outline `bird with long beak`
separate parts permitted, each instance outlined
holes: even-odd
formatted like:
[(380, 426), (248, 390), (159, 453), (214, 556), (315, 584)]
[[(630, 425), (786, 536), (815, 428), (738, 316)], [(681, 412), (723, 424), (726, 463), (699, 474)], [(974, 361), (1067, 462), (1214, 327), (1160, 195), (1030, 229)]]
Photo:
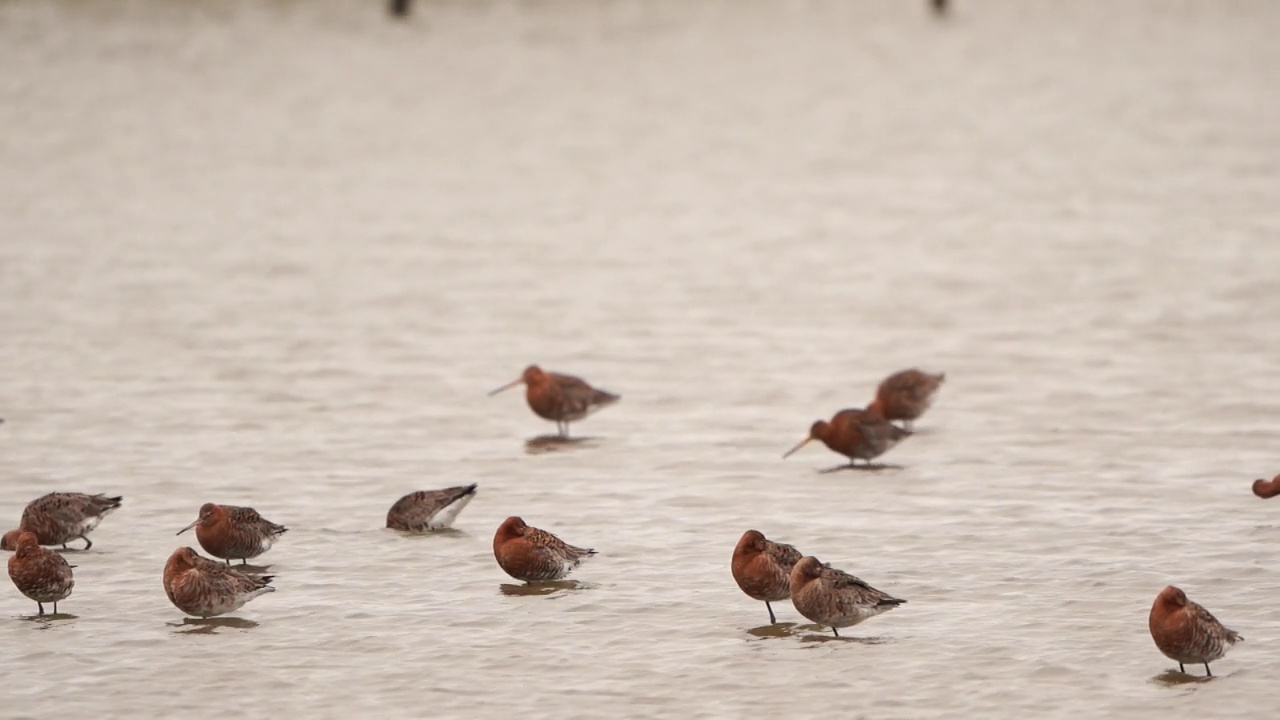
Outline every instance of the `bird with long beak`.
[(831, 450), (850, 458), (850, 467), (856, 466), (854, 461), (861, 459), (869, 466), (871, 460), (883, 454), (912, 433), (889, 422), (878, 412), (873, 410), (845, 409), (836, 413), (830, 421), (820, 420), (814, 422), (807, 437), (785, 453), (782, 457), (787, 458), (813, 440), (819, 440)]
[(569, 438), (569, 422), (580, 420), (594, 412), (618, 401), (621, 396), (594, 388), (580, 378), (574, 376), (542, 371), (536, 364), (525, 369), (519, 378), (490, 392), (490, 397), (520, 384), (526, 385), (526, 399), (533, 412), (544, 419), (555, 421), (560, 438)]

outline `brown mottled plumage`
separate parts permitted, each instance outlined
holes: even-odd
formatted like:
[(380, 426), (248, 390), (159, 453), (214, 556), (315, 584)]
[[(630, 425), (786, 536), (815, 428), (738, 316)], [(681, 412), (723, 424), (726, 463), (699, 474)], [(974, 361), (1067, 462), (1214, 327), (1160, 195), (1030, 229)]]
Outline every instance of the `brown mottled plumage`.
[(915, 368), (911, 368), (890, 375), (879, 386), (874, 400), (868, 408), (878, 410), (888, 420), (903, 420), (906, 428), (911, 431), (913, 421), (922, 415), (931, 405), (935, 395), (945, 378), (945, 373), (933, 374), (927, 373)]
[(857, 577), (824, 564), (815, 557), (807, 556), (796, 563), (792, 570), (790, 580), (791, 599), (798, 612), (813, 622), (831, 627), (835, 636), (839, 636), (837, 628), (852, 626), (907, 602), (891, 596), (872, 587)]
[(72, 567), (61, 555), (41, 547), (34, 533), (22, 531), (16, 539), (15, 553), (8, 559), (8, 573), (14, 584), (23, 595), (37, 602), (39, 614), (44, 615), (43, 603), (53, 603), (53, 613), (57, 615), (57, 602), (69, 596), (74, 585)]
[(740, 589), (750, 597), (766, 604), (771, 624), (777, 622), (770, 603), (790, 598), (790, 574), (794, 565), (803, 555), (791, 545), (770, 541), (761, 533), (755, 530), (748, 530), (741, 537), (734, 550), (731, 563), (731, 572)]
[(520, 517), (509, 517), (497, 529), (493, 542), (494, 555), (500, 567), (512, 577), (527, 582), (551, 581), (564, 578), (587, 557), (595, 554), (595, 550), (570, 546), (551, 533), (529, 526)]
[(1253, 493), (1260, 498), (1267, 499), (1280, 494), (1280, 475), (1278, 475), (1270, 481), (1261, 479), (1255, 480), (1252, 486)]
[(229, 566), (231, 559), (241, 559), (243, 564), (267, 551), (287, 528), (262, 518), (254, 508), (206, 503), (201, 508), (197, 520), (179, 531), (178, 535), (194, 527), (199, 544), (213, 556), (226, 560)]
[(201, 557), (191, 547), (182, 547), (175, 550), (168, 560), (164, 569), (163, 584), (167, 596), (175, 606), (187, 614), (204, 618), (232, 612), (260, 595), (275, 591), (269, 584), (274, 577), (250, 575), (211, 560)]
[(437, 490), (412, 492), (399, 499), (390, 509), (387, 516), (386, 527), (397, 530), (418, 532), (440, 529), (450, 527), (458, 515), (475, 496), (477, 485), (473, 484), (466, 486), (458, 486)]
[[(85, 551), (92, 547), (92, 541), (86, 536), (101, 523), (101, 519), (121, 506), (122, 496), (110, 497), (100, 494), (54, 492), (45, 495), (29, 503), (24, 510), (18, 530), (35, 533), (40, 545), (61, 545), (66, 549), (66, 543), (74, 539), (82, 539), (86, 542)], [(9, 546), (14, 540), (0, 541), (0, 549), (9, 550), (15, 549)]]
[(620, 396), (594, 388), (580, 378), (573, 376), (542, 371), (537, 365), (531, 365), (524, 370), (521, 377), (490, 392), (491, 396), (522, 383), (526, 385), (526, 399), (531, 409), (542, 418), (555, 421), (561, 437), (568, 438), (570, 422), (582, 419), (590, 414), (619, 400)]
[(1236, 632), (1227, 628), (1202, 606), (1188, 599), (1182, 590), (1173, 586), (1167, 586), (1159, 594), (1153, 603), (1149, 617), (1149, 630), (1156, 645), (1163, 654), (1179, 663), (1180, 671), (1185, 672), (1184, 663), (1200, 663), (1204, 665), (1207, 676), (1212, 676), (1208, 663), (1222, 657), (1230, 646), (1245, 639)]
[(887, 451), (911, 433), (890, 423), (878, 412), (873, 410), (845, 409), (836, 413), (830, 421), (819, 420), (814, 422), (807, 437), (783, 455), (784, 459), (797, 451), (812, 440), (820, 440), (831, 450), (850, 458), (851, 464), (857, 459), (862, 459), (867, 463)]

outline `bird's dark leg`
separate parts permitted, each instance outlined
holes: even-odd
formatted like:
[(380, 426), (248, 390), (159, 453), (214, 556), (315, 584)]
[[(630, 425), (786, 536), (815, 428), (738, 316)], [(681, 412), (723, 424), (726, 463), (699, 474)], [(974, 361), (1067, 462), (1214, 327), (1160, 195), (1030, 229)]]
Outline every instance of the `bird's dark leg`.
[(1185, 673), (1185, 669), (1183, 663), (1180, 662), (1179, 665), (1180, 672)]
[(243, 558), (242, 558), (241, 566), (247, 565), (247, 559)]
[(1206, 672), (1206, 676), (1208, 677), (1212, 677), (1212, 675), (1211, 671), (1207, 662), (1204, 663), (1204, 664)]
[(834, 627), (832, 627), (833, 633), (836, 636), (834, 637), (839, 637), (838, 630)]
[(225, 563), (226, 561), (227, 566), (230, 566), (231, 564), (229, 559), (224, 559)]
[(57, 604), (56, 600), (53, 604), (53, 613), (51, 614), (55, 615), (58, 613), (57, 608)]
[(69, 549), (66, 543), (62, 543), (62, 549), (66, 550)]
[(41, 615), (45, 615), (42, 603), (38, 603), (38, 614)]
[(86, 543), (84, 550), (89, 550), (92, 546), (92, 541), (88, 537), (84, 535), (80, 535), (79, 538), (84, 539)]
[(770, 620), (770, 624), (776, 624), (776, 619), (774, 614), (768, 601), (766, 601), (766, 607), (769, 613)]

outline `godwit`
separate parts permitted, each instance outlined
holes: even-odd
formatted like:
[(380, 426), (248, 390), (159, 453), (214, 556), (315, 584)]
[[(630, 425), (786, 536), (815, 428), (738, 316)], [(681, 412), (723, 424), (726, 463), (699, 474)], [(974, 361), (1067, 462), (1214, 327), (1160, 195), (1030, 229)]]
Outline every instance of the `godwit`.
[(1236, 632), (1227, 628), (1202, 606), (1188, 599), (1182, 590), (1173, 586), (1167, 586), (1159, 594), (1153, 603), (1149, 617), (1149, 630), (1156, 645), (1163, 654), (1179, 663), (1179, 670), (1185, 673), (1184, 663), (1203, 663), (1208, 677), (1212, 676), (1208, 663), (1222, 657), (1230, 646), (1245, 639)]
[(590, 555), (594, 555), (596, 551), (569, 545), (551, 533), (529, 526), (520, 517), (509, 517), (497, 529), (493, 542), (494, 555), (500, 567), (512, 577), (527, 582), (551, 581), (564, 578)]
[(1280, 475), (1278, 475), (1270, 481), (1261, 479), (1255, 480), (1252, 486), (1253, 493), (1259, 497), (1265, 499), (1273, 497), (1280, 494)]
[(873, 588), (859, 578), (820, 562), (816, 557), (806, 556), (797, 562), (791, 572), (790, 585), (792, 602), (799, 613), (813, 622), (831, 627), (835, 636), (839, 637), (837, 628), (852, 626), (907, 602)]
[(247, 559), (254, 558), (266, 552), (287, 528), (262, 518), (254, 508), (206, 503), (201, 508), (197, 520), (176, 533), (179, 535), (194, 527), (199, 544), (212, 555), (225, 560), (229, 566), (232, 559), (241, 559), (243, 564), (247, 564)]
[(559, 435), (563, 438), (569, 438), (569, 422), (580, 420), (592, 413), (619, 400), (620, 396), (594, 388), (578, 377), (562, 374), (545, 372), (534, 364), (524, 370), (521, 377), (490, 392), (491, 396), (522, 383), (526, 385), (526, 399), (531, 409), (540, 417), (556, 422)]
[[(45, 495), (29, 503), (23, 511), (18, 530), (34, 533), (40, 545), (60, 545), (66, 550), (66, 543), (77, 538), (85, 540), (85, 550), (92, 548), (92, 542), (87, 536), (101, 521), (104, 517), (121, 506), (122, 496), (110, 497), (100, 494), (54, 492)], [(13, 550), (10, 546), (12, 533), (7, 533), (0, 542), (0, 549)]]
[(868, 410), (878, 410), (886, 420), (903, 420), (907, 430), (911, 430), (913, 422), (929, 409), (940, 386), (945, 381), (945, 373), (933, 374), (927, 373), (915, 368), (911, 368), (890, 375), (879, 386), (874, 401), (868, 406)]
[(748, 530), (741, 537), (734, 550), (731, 563), (731, 572), (740, 589), (750, 597), (766, 604), (771, 624), (777, 622), (770, 603), (790, 598), (790, 574), (794, 565), (803, 555), (791, 545), (770, 541), (761, 533), (755, 530)]
[(456, 518), (475, 496), (477, 484), (466, 485), (437, 490), (413, 492), (401, 498), (392, 506), (387, 515), (386, 527), (397, 530), (418, 532), (436, 530), (450, 527)]
[(784, 459), (797, 451), (812, 440), (821, 440), (830, 450), (849, 457), (851, 466), (856, 459), (862, 459), (869, 465), (871, 460), (887, 451), (911, 433), (888, 422), (879, 412), (872, 410), (845, 409), (836, 413), (830, 421), (819, 420), (814, 422), (807, 437), (783, 455)]
[(175, 550), (169, 558), (164, 569), (163, 583), (167, 596), (175, 606), (187, 614), (204, 618), (220, 615), (234, 611), (258, 596), (276, 590), (269, 585), (273, 577), (249, 575), (214, 561), (201, 557), (191, 547), (182, 547)]
[(43, 603), (53, 603), (53, 614), (57, 615), (57, 602), (69, 596), (74, 585), (72, 566), (60, 554), (41, 548), (35, 533), (23, 531), (16, 538), (15, 553), (8, 559), (8, 573), (14, 584), (23, 595), (37, 602), (39, 614), (44, 615)]

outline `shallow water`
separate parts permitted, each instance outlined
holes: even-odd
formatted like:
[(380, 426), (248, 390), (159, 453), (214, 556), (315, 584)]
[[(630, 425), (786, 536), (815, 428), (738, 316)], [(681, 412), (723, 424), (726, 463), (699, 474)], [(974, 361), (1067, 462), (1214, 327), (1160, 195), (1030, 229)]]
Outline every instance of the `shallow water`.
[[(8, 584), (0, 596), (0, 717), (179, 715), (222, 704), (247, 717), (477, 717), (794, 717), (1259, 717), (1271, 712), (1280, 623), (1270, 605), (1280, 574), (1260, 551), (1280, 533), (1280, 501), (1258, 501), (1248, 483), (1276, 473), (1280, 344), (1280, 103), (1275, 3), (963, 2), (941, 22), (915, 2), (421, 1), (406, 24), (360, 2), (102, 3), (0, 2), (0, 319), (7, 341), (0, 348), (0, 513), (15, 525), (25, 502), (54, 488), (125, 495), (124, 507), (95, 531), (93, 551), (75, 554), (77, 589), (48, 622)], [(292, 529), (267, 556), (279, 588), (228, 618), (185, 622), (160, 588), (161, 566), (204, 501), (249, 504)], [(910, 601), (834, 640), (779, 603), (779, 627), (732, 583), (727, 561), (738, 536), (753, 526)], [(881, 376), (912, 364), (948, 373), (937, 404), (879, 471), (818, 473), (841, 459), (817, 446), (780, 460), (815, 419), (867, 401)], [(1189, 682), (1153, 647), (1145, 623), (1152, 598), (1174, 582), (1248, 639), (1215, 665), (1212, 682)], [(534, 440), (552, 431), (513, 393), (484, 396), (531, 362), (580, 375), (624, 399), (573, 428), (586, 441), (565, 447)], [(511, 513), (601, 553), (550, 594), (520, 588), (495, 566), (490, 533)], [(407, 538), (381, 528), (389, 505), (410, 490), (476, 482), (481, 490), (450, 532)]]

